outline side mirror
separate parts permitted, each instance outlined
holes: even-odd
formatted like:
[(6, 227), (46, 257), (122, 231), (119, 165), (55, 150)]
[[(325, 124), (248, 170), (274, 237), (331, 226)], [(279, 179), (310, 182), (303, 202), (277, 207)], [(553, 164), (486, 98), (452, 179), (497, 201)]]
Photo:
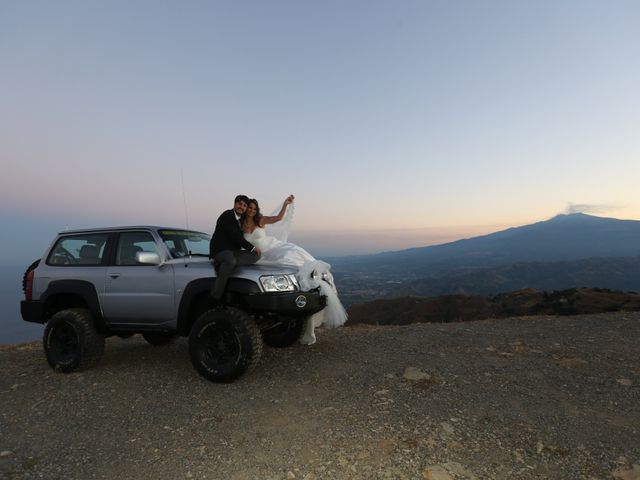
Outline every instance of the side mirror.
[(148, 265), (159, 265), (162, 263), (159, 254), (154, 252), (136, 252), (136, 259), (139, 264)]

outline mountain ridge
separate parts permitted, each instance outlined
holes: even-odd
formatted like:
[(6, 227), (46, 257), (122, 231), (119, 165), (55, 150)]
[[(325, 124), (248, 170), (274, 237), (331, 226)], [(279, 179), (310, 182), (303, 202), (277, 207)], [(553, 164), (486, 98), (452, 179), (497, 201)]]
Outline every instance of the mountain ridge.
[(496, 265), (521, 261), (553, 261), (597, 257), (623, 257), (640, 255), (640, 220), (624, 220), (577, 213), (558, 215), (548, 220), (511, 228), (476, 237), (462, 239), (442, 244), (422, 247), (418, 247), (369, 255), (338, 257), (332, 259), (335, 266), (339, 268), (346, 264), (364, 265), (372, 262), (384, 265), (390, 262), (417, 263), (409, 268), (431, 266), (442, 267), (441, 263), (450, 263), (454, 265)]
[(332, 263), (332, 268), (341, 292), (341, 298), (349, 305), (375, 299), (408, 294), (430, 296), (458, 293), (488, 295), (530, 287), (546, 290), (558, 290), (576, 287), (609, 288), (620, 290), (640, 290), (640, 221), (618, 219), (577, 213), (559, 215), (547, 220), (507, 229), (489, 234), (439, 245), (414, 248), (365, 256), (336, 258)]

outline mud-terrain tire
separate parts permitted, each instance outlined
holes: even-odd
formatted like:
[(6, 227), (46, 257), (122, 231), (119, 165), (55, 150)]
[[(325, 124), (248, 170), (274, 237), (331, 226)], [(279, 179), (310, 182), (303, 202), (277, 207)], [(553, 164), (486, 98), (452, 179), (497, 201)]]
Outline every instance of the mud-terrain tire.
[(150, 332), (146, 333), (143, 333), (143, 338), (150, 344), (154, 346), (163, 346), (173, 342), (178, 337), (173, 333), (161, 332), (155, 333), (157, 332)]
[(103, 335), (97, 332), (90, 312), (82, 307), (58, 311), (47, 323), (43, 337), (43, 345), (47, 361), (51, 367), (60, 372), (67, 373), (88, 368), (96, 364), (104, 354), (105, 346), (105, 339)]
[(301, 337), (307, 318), (301, 318), (297, 319), (293, 318), (282, 318), (282, 322), (276, 326), (262, 332), (262, 338), (265, 344), (277, 348), (287, 348), (294, 344)]
[(39, 264), (41, 259), (37, 259), (39, 260), (34, 261), (26, 270), (23, 276), (22, 281), (22, 287), (23, 293), (26, 289), (27, 277), (30, 271), (34, 270)]
[(197, 319), (192, 328), (189, 337), (189, 351), (191, 362), (200, 375), (210, 381), (227, 383), (233, 381), (256, 366), (262, 353), (262, 340), (258, 326), (252, 318), (240, 309), (228, 307), (208, 310)]

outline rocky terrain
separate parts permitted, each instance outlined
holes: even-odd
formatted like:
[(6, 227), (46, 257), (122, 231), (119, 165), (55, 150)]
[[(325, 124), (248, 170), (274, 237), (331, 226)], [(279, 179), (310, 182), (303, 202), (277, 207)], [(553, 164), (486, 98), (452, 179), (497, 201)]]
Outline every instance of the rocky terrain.
[(103, 362), (91, 370), (66, 376), (48, 369), (39, 343), (0, 349), (0, 478), (5, 479), (311, 479), (640, 479), (640, 313), (620, 312), (566, 317), (539, 316), (452, 323), (434, 323), (381, 327), (362, 325), (318, 332), (318, 344), (308, 347), (298, 345), (284, 350), (266, 349), (258, 368), (232, 385), (212, 384), (199, 377), (190, 365), (184, 338), (167, 347), (151, 347), (137, 336), (127, 340), (109, 338)]

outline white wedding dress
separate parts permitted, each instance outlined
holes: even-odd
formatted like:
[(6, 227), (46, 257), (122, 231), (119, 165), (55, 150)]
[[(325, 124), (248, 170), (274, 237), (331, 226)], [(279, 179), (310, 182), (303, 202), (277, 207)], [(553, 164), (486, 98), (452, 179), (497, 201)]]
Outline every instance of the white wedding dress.
[(347, 318), (346, 312), (339, 299), (330, 270), (330, 265), (325, 262), (317, 260), (304, 249), (292, 243), (278, 239), (274, 236), (268, 235), (265, 229), (258, 227), (253, 232), (244, 234), (245, 239), (261, 250), (262, 255), (257, 264), (290, 265), (298, 267), (298, 275), (300, 283), (300, 287), (304, 290), (319, 288), (322, 295), (327, 297), (327, 305), (323, 310), (313, 315), (308, 321), (300, 342), (309, 345), (315, 343), (316, 339), (314, 329), (320, 325), (331, 328), (343, 325)]

